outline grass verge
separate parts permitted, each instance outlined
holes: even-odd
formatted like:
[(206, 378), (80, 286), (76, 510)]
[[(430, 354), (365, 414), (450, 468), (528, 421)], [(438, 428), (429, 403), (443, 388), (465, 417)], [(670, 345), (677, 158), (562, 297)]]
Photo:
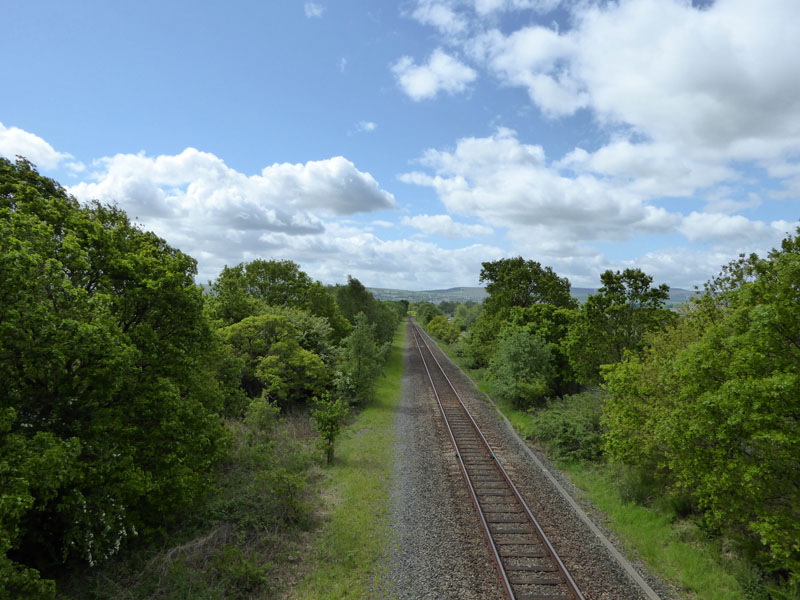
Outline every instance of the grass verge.
[[(617, 474), (606, 465), (583, 462), (559, 462), (558, 466), (586, 497), (606, 518), (603, 524), (621, 540), (627, 549), (641, 558), (651, 572), (670, 582), (679, 592), (681, 598), (707, 600), (748, 600), (754, 596), (746, 593), (741, 582), (746, 580), (750, 571), (744, 562), (728, 555), (724, 552), (718, 539), (708, 539), (696, 525), (689, 520), (677, 518), (674, 513), (655, 507), (646, 507), (623, 499), (618, 487)], [(530, 439), (533, 431), (533, 416), (530, 412), (513, 407), (510, 403), (493, 400), (495, 405), (509, 420), (517, 432), (525, 439)], [(487, 380), (485, 369), (468, 369), (448, 345), (438, 343), (443, 351), (471, 377), (480, 391), (492, 397), (494, 388)]]
[(343, 431), (336, 445), (334, 462), (324, 473), (322, 487), (327, 509), (326, 521), (312, 552), (313, 567), (295, 589), (292, 598), (360, 598), (378, 596), (386, 583), (379, 565), (389, 542), (389, 532), (386, 520), (393, 466), (393, 431), (394, 411), (401, 394), (401, 379), (404, 371), (405, 321), (398, 328), (383, 374), (378, 383), (375, 401), (363, 409)]

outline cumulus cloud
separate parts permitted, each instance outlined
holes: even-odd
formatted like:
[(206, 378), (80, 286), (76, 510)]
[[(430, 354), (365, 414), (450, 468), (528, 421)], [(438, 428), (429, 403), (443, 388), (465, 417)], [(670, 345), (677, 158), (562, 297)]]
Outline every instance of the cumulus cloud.
[(793, 233), (797, 227), (798, 223), (791, 223), (785, 220), (779, 220), (768, 223), (761, 221), (753, 221), (741, 215), (731, 215), (719, 213), (701, 213), (694, 211), (684, 218), (679, 230), (691, 241), (709, 241), (737, 246), (758, 244), (765, 247), (775, 246), (789, 233)]
[(596, 240), (621, 241), (642, 233), (672, 233), (680, 222), (680, 216), (647, 203), (641, 196), (590, 175), (582, 175), (572, 178), (563, 176), (548, 163), (542, 146), (522, 144), (512, 130), (500, 129), (495, 135), (483, 138), (466, 138), (459, 140), (454, 151), (428, 150), (420, 161), (434, 173), (414, 172), (401, 175), (402, 181), (433, 187), (449, 211), (456, 214), (473, 215), (492, 225), (509, 227), (512, 234), (517, 231), (523, 236), (531, 236), (531, 227), (544, 228), (550, 235), (532, 235), (542, 244), (552, 241), (553, 248), (571, 249), (575, 240)]
[(375, 131), (378, 125), (374, 122), (361, 120), (357, 125), (357, 130), (364, 132), (370, 132)]
[(304, 3), (304, 13), (307, 18), (321, 18), (325, 11), (325, 7), (319, 3), (309, 2)]
[(487, 15), (498, 12), (528, 10), (532, 10), (539, 13), (546, 13), (552, 11), (561, 4), (563, 0), (474, 0), (474, 7), (476, 12), (480, 15)]
[(580, 108), (589, 108), (601, 122), (628, 127), (652, 140), (683, 148), (693, 148), (739, 160), (762, 160), (800, 147), (800, 72), (796, 58), (800, 52), (800, 38), (795, 34), (800, 20), (800, 5), (793, 0), (767, 0), (761, 4), (743, 0), (720, 0), (701, 10), (682, 0), (628, 0), (617, 3), (578, 4), (573, 13), (575, 27), (563, 33), (537, 24), (506, 34), (494, 29), (471, 41), (470, 52), (506, 84), (525, 87), (533, 101), (545, 112), (555, 116), (572, 114)]
[(432, 215), (423, 214), (412, 217), (403, 217), (401, 224), (418, 229), (424, 233), (430, 235), (439, 235), (449, 239), (457, 239), (491, 235), (493, 232), (492, 228), (482, 225), (473, 225), (456, 222), (448, 215)]
[(442, 33), (448, 35), (454, 35), (466, 33), (468, 22), (465, 16), (456, 11), (455, 2), (438, 0), (418, 0), (417, 5), (411, 14), (412, 18), (423, 24), (434, 26)]
[(285, 239), (327, 236), (326, 220), (394, 208), (394, 196), (381, 188), (370, 174), (358, 170), (353, 163), (342, 157), (300, 164), (280, 163), (265, 167), (260, 174), (247, 175), (230, 168), (216, 155), (189, 148), (179, 154), (151, 157), (144, 154), (121, 154), (97, 161), (91, 179), (70, 187), (69, 191), (81, 200), (96, 199), (107, 202), (117, 202), (130, 216), (200, 261), (201, 278), (213, 278), (221, 267), (259, 256), (270, 256), (278, 251), (269, 244), (270, 235), (280, 235), (287, 249), (292, 247)]
[(411, 57), (405, 56), (400, 59), (392, 66), (392, 70), (402, 90), (415, 101), (433, 98), (442, 90), (450, 94), (464, 92), (469, 84), (476, 79), (477, 73), (471, 68), (438, 48), (432, 54), (426, 64), (416, 65)]
[(445, 249), (433, 243), (417, 240), (383, 240), (372, 234), (357, 228), (330, 224), (324, 236), (288, 236), (280, 233), (263, 235), (262, 242), (270, 247), (273, 256), (297, 261), (312, 276), (326, 282), (344, 282), (348, 274), (356, 276), (367, 286), (406, 289), (432, 289), (462, 285), (478, 285), (477, 278), (483, 261), (497, 259), (505, 255), (501, 249), (489, 245), (477, 244), (455, 249)]
[(99, 171), (93, 174), (94, 181), (80, 183), (69, 190), (81, 199), (95, 198), (124, 202), (139, 217), (179, 218), (188, 213), (201, 214), (243, 228), (261, 228), (305, 232), (319, 229), (317, 216), (342, 216), (394, 207), (394, 197), (381, 189), (372, 176), (357, 170), (353, 163), (342, 157), (300, 164), (278, 163), (264, 168), (260, 175), (248, 176), (229, 168), (215, 155), (188, 148), (179, 154), (149, 157), (144, 154), (121, 154), (98, 161)]
[(0, 154), (13, 161), (17, 155), (22, 156), (39, 167), (48, 170), (54, 170), (64, 164), (73, 172), (79, 172), (85, 169), (83, 164), (75, 160), (71, 154), (57, 151), (47, 142), (39, 136), (14, 126), (6, 127), (0, 121)]

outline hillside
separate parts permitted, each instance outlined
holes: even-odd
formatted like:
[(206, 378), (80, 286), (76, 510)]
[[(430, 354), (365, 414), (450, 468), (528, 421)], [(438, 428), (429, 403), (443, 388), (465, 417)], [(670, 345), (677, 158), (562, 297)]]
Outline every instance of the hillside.
[[(487, 295), (484, 287), (453, 287), (455, 288), (420, 291), (416, 291), (382, 288), (367, 288), (378, 300), (407, 300), (413, 302), (430, 302), (436, 304), (445, 301), (465, 302), (469, 301), (482, 302)], [(680, 288), (671, 288), (668, 306), (674, 307), (686, 302), (696, 292)], [(573, 287), (570, 294), (582, 303), (586, 301), (587, 297), (598, 290), (592, 288)]]

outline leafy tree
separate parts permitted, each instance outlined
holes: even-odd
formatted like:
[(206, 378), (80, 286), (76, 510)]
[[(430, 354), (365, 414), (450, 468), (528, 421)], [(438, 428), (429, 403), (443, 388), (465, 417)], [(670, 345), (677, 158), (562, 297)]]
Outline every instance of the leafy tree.
[(545, 303), (560, 307), (576, 307), (577, 303), (570, 295), (570, 282), (565, 278), (561, 278), (549, 267), (543, 267), (537, 262), (517, 257), (482, 263), (480, 282), (487, 282), (486, 290), (490, 296), (484, 301), (484, 311), (493, 314), (504, 314), (513, 307), (528, 307), (538, 303)]
[(482, 305), (472, 301), (458, 304), (455, 309), (453, 322), (459, 324), (459, 327), (462, 331), (468, 329), (475, 321), (478, 317), (482, 309)]
[(429, 332), (447, 344), (451, 344), (457, 340), (459, 336), (458, 330), (453, 327), (446, 317), (440, 315), (435, 317), (429, 321), (427, 328)]
[(332, 295), (321, 283), (314, 281), (293, 262), (288, 260), (269, 260), (257, 259), (247, 263), (241, 263), (233, 267), (225, 267), (211, 287), (212, 294), (209, 300), (210, 313), (224, 326), (236, 323), (247, 317), (263, 313), (266, 306), (288, 307), (305, 310), (316, 316), (326, 318), (331, 329), (333, 339), (338, 342), (346, 336), (350, 327), (339, 309)]
[(416, 318), (419, 323), (426, 326), (432, 319), (438, 316), (442, 316), (440, 309), (430, 302), (423, 302), (415, 304)]
[(329, 393), (318, 398), (314, 397), (314, 407), (311, 412), (311, 417), (315, 428), (320, 436), (327, 464), (331, 465), (334, 455), (334, 443), (340, 432), (342, 422), (348, 415), (350, 407), (343, 399), (335, 399)]
[(29, 162), (0, 160), (0, 377), (4, 388), (0, 400), (3, 433), (0, 451), (0, 574), (21, 589), (46, 590), (48, 584), (37, 582), (34, 570), (50, 575), (63, 562), (82, 560), (92, 564), (116, 553), (126, 537), (159, 529), (205, 491), (212, 467), (226, 450), (227, 436), (217, 415), (229, 393), (223, 380), (216, 380), (215, 338), (204, 317), (202, 292), (194, 285), (195, 261), (158, 238), (133, 226), (121, 210), (95, 203), (83, 208), (57, 183), (39, 175)]
[(223, 338), (232, 348), (235, 354), (243, 360), (242, 386), (251, 398), (261, 396), (284, 407), (294, 403), (303, 402), (322, 392), (329, 382), (330, 377), (321, 358), (317, 354), (300, 346), (298, 331), (287, 317), (276, 314), (263, 314), (247, 318), (220, 331)]
[(516, 326), (526, 328), (529, 332), (538, 334), (551, 348), (553, 371), (552, 385), (554, 394), (559, 396), (576, 392), (575, 373), (564, 350), (564, 344), (568, 334), (576, 319), (578, 311), (570, 308), (560, 308), (550, 304), (536, 304), (529, 307), (518, 307), (512, 308), (507, 321)]
[(370, 292), (356, 279), (348, 276), (348, 281), (346, 285), (340, 285), (336, 287), (335, 292), (336, 301), (346, 319), (355, 327), (357, 314), (363, 313), (369, 322), (374, 326), (376, 338), (379, 344), (388, 343), (393, 339), (399, 316), (388, 304), (376, 300)]
[(364, 404), (373, 398), (376, 379), (380, 372), (388, 346), (378, 346), (375, 337), (375, 325), (370, 323), (364, 313), (360, 313), (355, 316), (355, 324), (351, 333), (345, 341), (345, 348), (341, 373), (337, 385), (340, 393), (351, 402)]
[[(758, 558), (769, 571), (780, 570), (800, 580), (800, 471), (798, 465), (800, 451), (800, 334), (796, 323), (800, 322), (800, 239), (790, 236), (764, 260), (754, 255), (729, 264), (720, 277), (708, 284), (706, 293), (686, 319), (663, 335), (649, 337), (650, 348), (640, 357), (632, 356), (607, 372), (611, 397), (607, 406), (608, 448), (614, 458), (628, 462), (644, 460), (660, 465), (664, 476), (677, 488), (690, 493), (709, 525), (743, 533), (761, 550)], [(641, 447), (645, 458), (638, 457), (636, 446)]]
[(580, 382), (588, 384), (597, 384), (600, 380), (600, 365), (619, 362), (626, 351), (641, 351), (643, 336), (648, 331), (661, 329), (674, 319), (674, 314), (663, 306), (669, 295), (669, 287), (665, 284), (651, 288), (652, 277), (637, 269), (626, 269), (621, 272), (608, 270), (601, 275), (602, 286), (596, 294), (592, 294), (581, 308), (579, 316), (572, 326), (565, 342), (565, 348), (571, 364)]
[(527, 408), (535, 404), (541, 404), (550, 396), (555, 371), (553, 365), (553, 350), (551, 345), (546, 342), (538, 332), (532, 333), (529, 329), (506, 324), (502, 329), (497, 341), (497, 349), (489, 363), (489, 372), (492, 380), (496, 387), (498, 396), (519, 408)]
[(543, 267), (537, 262), (518, 257), (482, 263), (480, 282), (487, 282), (486, 289), (490, 296), (483, 302), (483, 308), (470, 328), (466, 344), (466, 352), (474, 367), (486, 367), (497, 349), (497, 336), (503, 325), (510, 317), (512, 310), (529, 308), (539, 305), (549, 305), (555, 308), (574, 308), (578, 304), (570, 295), (570, 282), (565, 278), (561, 278), (549, 267)]
[(442, 301), (438, 304), (438, 308), (441, 313), (446, 316), (454, 316), (454, 313), (458, 304), (454, 301)]

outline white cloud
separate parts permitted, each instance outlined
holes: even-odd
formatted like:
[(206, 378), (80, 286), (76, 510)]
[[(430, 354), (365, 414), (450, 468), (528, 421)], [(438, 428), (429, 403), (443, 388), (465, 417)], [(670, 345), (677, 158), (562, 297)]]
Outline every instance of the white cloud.
[(301, 164), (279, 163), (266, 167), (258, 175), (246, 175), (230, 168), (215, 155), (189, 148), (177, 155), (150, 156), (121, 154), (98, 161), (91, 180), (70, 187), (69, 191), (83, 201), (94, 198), (107, 202), (117, 202), (130, 216), (200, 261), (201, 280), (214, 277), (223, 264), (233, 264), (259, 256), (269, 256), (278, 251), (264, 240), (278, 233), (283, 239), (326, 236), (327, 232), (326, 218), (330, 219), (395, 207), (393, 196), (382, 189), (369, 174), (358, 170), (351, 162), (341, 157)]
[(310, 275), (325, 282), (344, 282), (348, 274), (355, 276), (368, 286), (407, 289), (432, 289), (462, 285), (478, 285), (477, 279), (483, 261), (498, 259), (505, 254), (497, 247), (478, 244), (456, 249), (445, 249), (433, 243), (416, 240), (382, 240), (373, 234), (357, 229), (329, 223), (323, 236), (290, 236), (278, 233), (262, 235), (262, 243), (275, 258), (287, 258), (299, 263)]
[(56, 151), (50, 144), (40, 137), (34, 134), (13, 126), (7, 127), (0, 121), (0, 154), (13, 161), (17, 155), (22, 156), (40, 168), (48, 170), (53, 170), (64, 164), (73, 172), (81, 172), (86, 168), (83, 164), (75, 160), (71, 154)]
[(339, 60), (338, 65), (340, 72), (344, 73), (346, 69), (347, 63), (348, 62), (346, 58), (342, 56)]
[(325, 11), (325, 7), (319, 3), (309, 2), (304, 3), (304, 13), (307, 18), (321, 18)]
[(794, 0), (766, 0), (757, 4), (747, 0), (720, 0), (701, 10), (682, 0), (625, 0), (617, 3), (577, 4), (573, 14), (575, 26), (564, 34), (535, 24), (506, 35), (494, 29), (471, 42), (470, 51), (506, 84), (525, 87), (536, 104), (552, 116), (570, 114), (587, 107), (605, 124), (626, 126), (655, 142), (670, 144), (676, 150), (693, 149), (737, 160), (773, 159), (787, 151), (800, 149), (800, 68), (796, 59), (800, 52), (800, 5)]
[(480, 15), (486, 15), (498, 12), (528, 10), (532, 10), (539, 13), (546, 13), (553, 10), (562, 4), (563, 0), (474, 0), (474, 7), (476, 12)]
[(560, 253), (575, 252), (575, 243), (593, 240), (624, 241), (637, 234), (673, 232), (680, 222), (680, 216), (648, 203), (642, 195), (591, 175), (583, 174), (573, 178), (564, 177), (548, 164), (541, 146), (521, 144), (512, 130), (501, 129), (495, 135), (485, 138), (466, 138), (459, 140), (454, 151), (428, 150), (420, 161), (435, 173), (412, 172), (400, 177), (404, 182), (432, 186), (450, 213), (473, 215), (492, 225), (508, 227), (512, 237), (533, 238), (541, 248)]
[(222, 160), (212, 154), (189, 148), (177, 155), (152, 156), (121, 154), (97, 162), (101, 170), (93, 175), (94, 182), (85, 182), (72, 187), (70, 191), (82, 199), (116, 200), (136, 209), (135, 215), (142, 217), (177, 218), (187, 213), (202, 213), (247, 228), (275, 228), (279, 230), (298, 230), (318, 229), (315, 216), (341, 216), (394, 207), (394, 197), (381, 189), (370, 174), (358, 171), (350, 161), (341, 157), (301, 164), (279, 163), (264, 168), (260, 175), (247, 176), (227, 167)]
[(440, 235), (448, 239), (458, 239), (490, 235), (494, 232), (491, 228), (483, 225), (473, 225), (455, 222), (449, 215), (432, 215), (423, 214), (412, 217), (403, 217), (401, 224), (418, 229), (424, 233), (430, 235)]
[(730, 215), (719, 213), (701, 213), (694, 211), (683, 219), (680, 230), (691, 242), (710, 242), (723, 243), (738, 247), (746, 247), (755, 244), (768, 248), (777, 245), (787, 234), (795, 231), (798, 223), (791, 223), (784, 220), (774, 221), (768, 224), (762, 221), (754, 221), (740, 215)]
[(406, 94), (416, 101), (433, 98), (442, 90), (450, 94), (464, 92), (469, 84), (476, 80), (477, 74), (473, 69), (450, 56), (440, 49), (436, 49), (430, 57), (427, 63), (417, 66), (411, 57), (405, 56), (400, 59), (392, 66), (392, 70), (400, 86)]
[(374, 132), (377, 127), (376, 123), (370, 121), (366, 121), (362, 120), (357, 125), (357, 130), (364, 132)]
[(418, 0), (417, 5), (411, 14), (412, 18), (423, 24), (434, 26), (441, 32), (446, 35), (454, 35), (466, 33), (468, 22), (465, 16), (455, 11), (455, 3), (451, 1), (433, 0)]

